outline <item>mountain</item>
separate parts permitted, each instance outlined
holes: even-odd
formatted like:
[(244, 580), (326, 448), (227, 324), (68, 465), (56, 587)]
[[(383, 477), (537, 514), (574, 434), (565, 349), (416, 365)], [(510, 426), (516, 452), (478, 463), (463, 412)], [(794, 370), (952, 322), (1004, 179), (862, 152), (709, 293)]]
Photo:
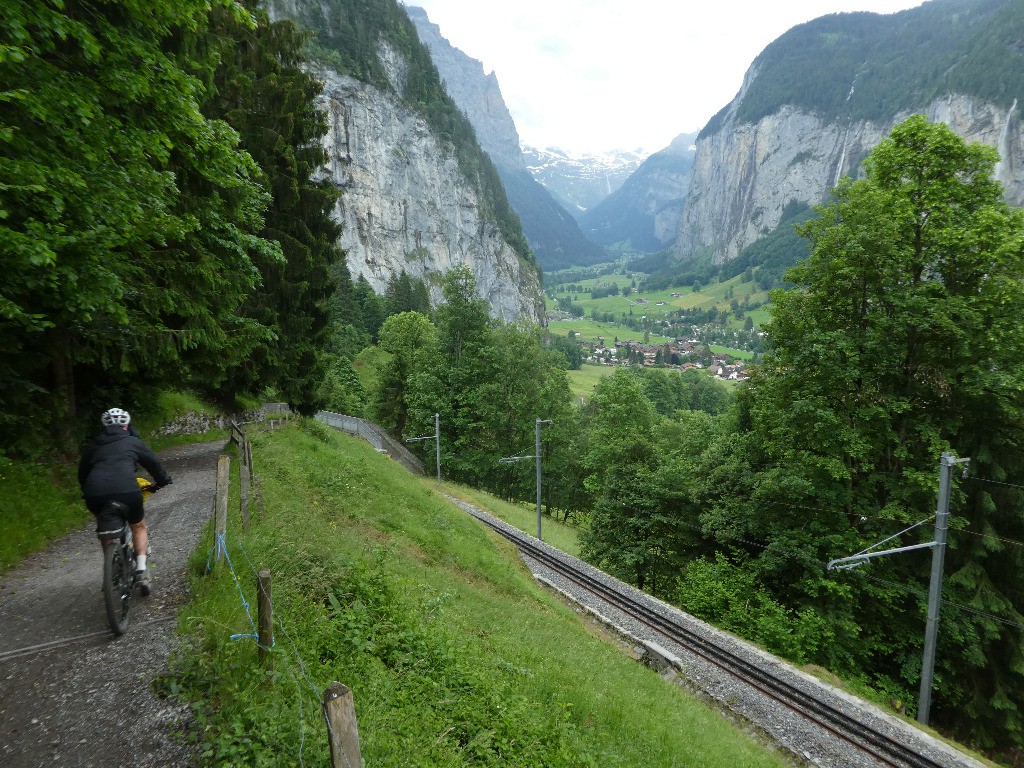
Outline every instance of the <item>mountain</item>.
[(441, 277), (454, 266), (465, 265), (473, 272), (479, 295), (489, 302), (491, 314), (507, 321), (526, 320), (540, 323), (543, 313), (539, 269), (491, 160), (479, 147), (472, 128), (443, 88), (440, 77), (403, 8), (394, 0), (271, 0), (266, 4), (272, 19), (291, 18), (312, 32), (309, 51), (319, 64), (315, 71), (324, 88), (320, 96), (330, 129), (325, 141), (330, 160), (323, 172), (344, 192), (335, 211), (344, 226), (341, 241), (352, 278), (364, 277), (378, 294), (384, 292), (390, 279), (403, 272), (426, 283), (433, 304), (441, 300)]
[(415, 26), (420, 40), (427, 48), (450, 96), (472, 125), (480, 145), (490, 156), (504, 185), (509, 202), (518, 215), (525, 235), (541, 267), (548, 270), (564, 268), (576, 264), (585, 265), (608, 261), (605, 251), (584, 235), (576, 221), (529, 172), (519, 145), (518, 132), (501, 94), (494, 72), (485, 75), (482, 63), (454, 47), (442, 35), (439, 27), (430, 21), (424, 9), (410, 5), (404, 9)]
[(582, 213), (595, 206), (622, 186), (628, 177), (641, 166), (647, 155), (643, 150), (618, 151), (599, 154), (571, 154), (557, 148), (540, 149), (527, 146), (522, 148), (527, 167), (532, 175), (569, 211), (578, 218)]
[(1024, 150), (1020, 106), (1024, 101), (1024, 2), (1020, 0), (932, 0), (917, 8), (890, 15), (868, 13), (834, 14), (794, 27), (768, 46), (751, 64), (738, 95), (703, 128), (697, 139), (691, 182), (672, 256), (677, 265), (706, 259), (720, 265), (736, 258), (749, 246), (776, 230), (787, 212), (823, 203), (842, 175), (857, 177), (861, 162), (895, 125), (914, 112), (945, 123), (965, 139), (997, 147), (1002, 159), (995, 171), (1011, 204), (1024, 205)]
[(696, 134), (682, 134), (674, 139), (669, 147), (648, 157), (625, 181), (621, 186), (596, 205), (580, 214), (580, 225), (586, 235), (608, 249), (633, 254), (658, 252), (674, 243), (687, 194), (695, 153)]

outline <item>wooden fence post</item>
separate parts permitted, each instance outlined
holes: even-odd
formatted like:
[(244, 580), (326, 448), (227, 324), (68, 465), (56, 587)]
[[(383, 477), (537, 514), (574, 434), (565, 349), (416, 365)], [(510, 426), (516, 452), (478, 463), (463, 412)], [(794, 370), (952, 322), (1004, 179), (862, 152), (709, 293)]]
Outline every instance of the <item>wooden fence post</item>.
[(357, 724), (352, 693), (348, 687), (338, 682), (333, 682), (323, 693), (323, 708), (327, 724), (330, 743), (331, 764), (332, 768), (362, 768), (362, 762)]
[(250, 527), (249, 496), (249, 469), (243, 464), (240, 468), (240, 506), (242, 521), (243, 534), (248, 534)]
[(262, 478), (254, 473), (253, 477), (255, 496), (258, 503), (259, 511), (261, 519), (265, 516), (265, 504), (262, 485)]
[(257, 584), (258, 612), (258, 659), (266, 668), (268, 672), (273, 670), (273, 661), (269, 651), (273, 644), (273, 625), (271, 577), (270, 569), (264, 569), (259, 572)]
[(251, 443), (246, 439), (244, 442), (243, 450), (244, 462), (251, 476), (253, 473), (253, 465)]
[(228, 501), (228, 495), (230, 480), (229, 470), (230, 466), (230, 457), (224, 453), (218, 456), (218, 462), (216, 487), (215, 526), (216, 543), (216, 558), (213, 567), (217, 567), (224, 558), (223, 544), (226, 533)]

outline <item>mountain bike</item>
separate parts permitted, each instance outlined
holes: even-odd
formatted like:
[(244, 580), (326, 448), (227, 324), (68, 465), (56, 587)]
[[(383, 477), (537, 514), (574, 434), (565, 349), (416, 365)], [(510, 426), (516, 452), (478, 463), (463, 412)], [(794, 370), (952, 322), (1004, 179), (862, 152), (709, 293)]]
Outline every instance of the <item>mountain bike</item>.
[[(136, 569), (136, 554), (133, 546), (131, 529), (127, 521), (128, 507), (120, 502), (108, 501), (102, 512), (106, 520), (121, 519), (121, 528), (100, 531), (96, 534), (104, 544), (103, 594), (108, 622), (115, 636), (123, 635), (128, 630), (135, 593), (138, 588)], [(142, 478), (137, 479), (145, 500), (158, 489), (157, 485)]]

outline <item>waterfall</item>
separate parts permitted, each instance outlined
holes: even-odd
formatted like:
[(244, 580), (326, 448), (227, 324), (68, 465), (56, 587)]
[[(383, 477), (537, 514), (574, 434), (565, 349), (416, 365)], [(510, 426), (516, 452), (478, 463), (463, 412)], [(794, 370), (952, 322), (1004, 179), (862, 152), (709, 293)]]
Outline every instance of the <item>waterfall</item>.
[(834, 172), (829, 191), (833, 188), (837, 186), (842, 175), (847, 153), (849, 136), (851, 124), (848, 121), (848, 125), (844, 134), (842, 147), (837, 165)]
[(1010, 143), (1010, 130), (1013, 114), (1017, 106), (1017, 100), (1016, 97), (1006, 115), (1005, 121), (998, 142), (997, 147), (1000, 158), (997, 163), (994, 170), (994, 175), (996, 179), (1002, 182), (1002, 172), (1006, 158), (1010, 157), (1012, 150)]
[[(853, 121), (851, 117), (848, 123), (843, 139), (842, 147), (839, 158), (830, 186), (830, 190), (837, 186), (842, 175), (847, 155), (849, 136), (851, 126)], [(856, 83), (859, 72), (854, 77), (844, 103), (849, 103), (855, 92)], [(862, 63), (862, 69), (866, 65)]]

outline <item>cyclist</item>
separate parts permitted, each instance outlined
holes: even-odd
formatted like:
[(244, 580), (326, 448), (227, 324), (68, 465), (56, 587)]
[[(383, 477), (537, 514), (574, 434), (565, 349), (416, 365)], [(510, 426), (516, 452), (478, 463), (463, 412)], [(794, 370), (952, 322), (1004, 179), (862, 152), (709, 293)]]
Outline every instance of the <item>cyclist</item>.
[[(111, 519), (101, 513), (108, 501), (120, 502), (128, 507), (127, 521), (131, 527), (137, 562), (137, 579), (145, 595), (150, 593), (150, 580), (147, 568), (148, 532), (144, 518), (143, 497), (136, 479), (136, 470), (141, 464), (152, 476), (159, 488), (173, 482), (155, 454), (130, 425), (131, 419), (129, 412), (119, 408), (111, 408), (101, 415), (103, 430), (87, 447), (79, 462), (78, 477), (86, 507), (97, 517), (97, 532), (120, 528), (125, 522), (117, 518)], [(110, 540), (102, 540), (103, 547), (109, 545)]]

